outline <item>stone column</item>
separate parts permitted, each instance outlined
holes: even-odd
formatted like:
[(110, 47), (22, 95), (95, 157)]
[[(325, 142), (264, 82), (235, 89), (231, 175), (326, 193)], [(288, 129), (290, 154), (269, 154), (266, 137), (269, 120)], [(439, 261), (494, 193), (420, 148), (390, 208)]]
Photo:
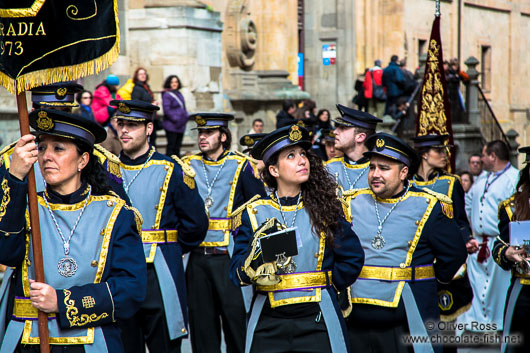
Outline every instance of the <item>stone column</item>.
[(476, 69), (476, 66), (480, 63), (475, 57), (471, 56), (465, 62), (465, 64), (468, 68), (466, 72), (469, 77), (469, 82), (467, 83), (466, 94), (466, 100), (467, 122), (474, 126), (480, 127), (481, 119), (480, 112), (478, 108), (478, 87), (479, 83), (478, 79), (479, 73)]

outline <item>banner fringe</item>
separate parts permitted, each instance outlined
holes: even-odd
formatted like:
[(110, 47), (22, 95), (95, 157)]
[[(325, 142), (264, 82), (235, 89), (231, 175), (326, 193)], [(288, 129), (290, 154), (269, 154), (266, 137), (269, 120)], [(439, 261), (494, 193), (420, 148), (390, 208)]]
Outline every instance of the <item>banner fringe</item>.
[(116, 41), (112, 48), (100, 57), (91, 60), (80, 64), (52, 68), (40, 70), (25, 74), (15, 79), (10, 77), (4, 73), (0, 71), (0, 85), (7, 89), (11, 94), (17, 94), (40, 86), (53, 84), (59, 82), (72, 81), (84, 77), (96, 74), (108, 68), (118, 59), (120, 51), (120, 37), (117, 0), (114, 0), (114, 10), (116, 25)]

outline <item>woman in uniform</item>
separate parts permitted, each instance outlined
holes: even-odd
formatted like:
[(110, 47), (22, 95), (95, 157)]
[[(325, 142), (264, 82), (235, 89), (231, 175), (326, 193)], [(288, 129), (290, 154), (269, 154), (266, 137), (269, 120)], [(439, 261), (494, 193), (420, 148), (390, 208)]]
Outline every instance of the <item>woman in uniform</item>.
[[(264, 181), (272, 189), (272, 193), (266, 198), (249, 203), (241, 214), (241, 224), (235, 237), (235, 246), (231, 264), (230, 276), (237, 285), (254, 285), (255, 293), (247, 330), (246, 352), (348, 352), (348, 341), (344, 335), (344, 325), (338, 303), (336, 290), (343, 291), (354, 282), (361, 270), (364, 260), (364, 254), (358, 239), (350, 225), (344, 218), (341, 204), (335, 195), (334, 180), (327, 172), (318, 158), (309, 152), (311, 145), (308, 132), (304, 128), (294, 125), (279, 129), (267, 135), (256, 144), (251, 152), (253, 157), (266, 163), (261, 175)], [(286, 229), (292, 230), (296, 238), (296, 255), (292, 249), (280, 249), (276, 261), (264, 262), (261, 255), (260, 240), (262, 236)], [(239, 223), (236, 217), (235, 226)]]
[[(32, 135), (24, 135), (16, 144), (10, 166), (0, 177), (0, 262), (13, 268), (2, 285), (0, 311), (1, 352), (39, 352), (37, 316), (39, 310), (48, 314), (49, 339), (52, 352), (123, 352), (119, 330), (115, 320), (131, 317), (145, 297), (146, 277), (145, 261), (139, 231), (142, 219), (118, 197), (109, 193), (105, 172), (92, 153), (94, 144), (103, 141), (106, 135), (105, 130), (95, 123), (67, 112), (42, 109), (30, 113), (30, 125), (37, 131)], [(27, 207), (27, 174), (37, 160), (46, 185), (45, 191), (38, 194), (38, 205), (43, 253), (45, 283), (36, 282), (29, 225), (25, 216)]]
[(519, 149), (519, 153), (526, 153), (526, 166), (520, 171), (520, 178), (516, 188), (516, 193), (499, 205), (499, 230), (500, 234), (493, 246), (492, 259), (505, 270), (512, 270), (512, 277), (506, 300), (503, 337), (512, 336), (509, 341), (503, 340), (504, 343), (511, 343), (502, 345), (502, 352), (528, 352), (530, 348), (530, 326), (527, 321), (530, 314), (530, 256), (527, 249), (510, 245), (510, 222), (517, 222), (530, 221), (530, 163), (530, 146)]

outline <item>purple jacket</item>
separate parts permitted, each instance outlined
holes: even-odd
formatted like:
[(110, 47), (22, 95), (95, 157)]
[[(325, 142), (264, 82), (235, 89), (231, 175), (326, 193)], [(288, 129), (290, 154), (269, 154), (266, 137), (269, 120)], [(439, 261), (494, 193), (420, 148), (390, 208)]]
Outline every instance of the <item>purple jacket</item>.
[[(162, 103), (163, 107), (164, 117), (162, 124), (164, 129), (167, 131), (177, 133), (183, 133), (185, 130), (186, 124), (189, 118), (188, 114), (186, 110), (185, 103), (184, 99), (181, 93), (177, 91), (166, 91), (162, 93)], [(175, 96), (179, 99), (175, 99), (174, 95)]]

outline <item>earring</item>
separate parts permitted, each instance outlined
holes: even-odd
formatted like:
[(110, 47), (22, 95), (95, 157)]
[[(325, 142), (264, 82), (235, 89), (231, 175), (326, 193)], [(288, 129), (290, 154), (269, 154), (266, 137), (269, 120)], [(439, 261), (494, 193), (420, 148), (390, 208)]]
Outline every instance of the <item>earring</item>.
[(81, 168), (78, 168), (78, 172), (81, 172)]

